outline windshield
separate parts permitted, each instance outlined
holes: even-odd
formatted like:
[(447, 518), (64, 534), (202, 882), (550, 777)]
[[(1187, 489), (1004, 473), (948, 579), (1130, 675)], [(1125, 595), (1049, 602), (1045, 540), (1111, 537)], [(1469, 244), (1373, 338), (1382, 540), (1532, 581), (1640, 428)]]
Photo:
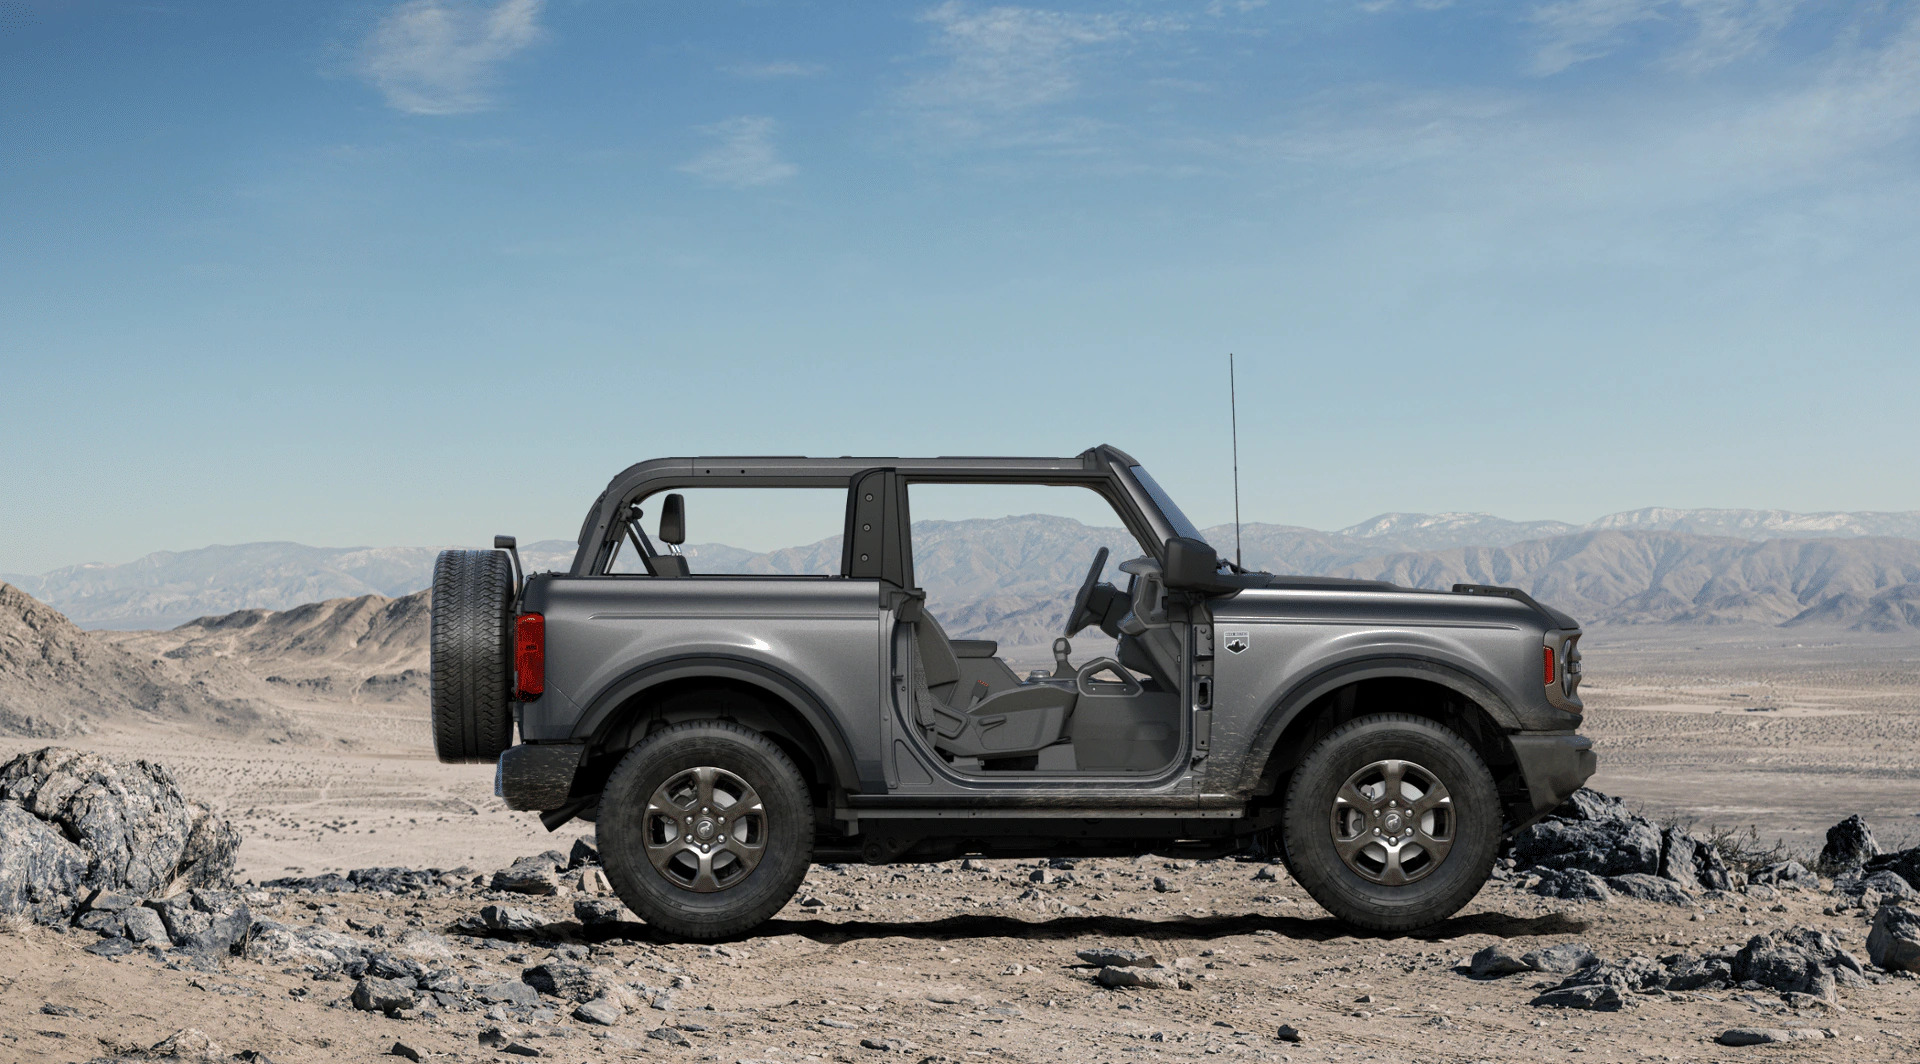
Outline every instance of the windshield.
[(1172, 528), (1176, 536), (1197, 539), (1205, 542), (1205, 538), (1178, 506), (1142, 466), (1134, 465), (1128, 470), (1149, 496), (1154, 504)]

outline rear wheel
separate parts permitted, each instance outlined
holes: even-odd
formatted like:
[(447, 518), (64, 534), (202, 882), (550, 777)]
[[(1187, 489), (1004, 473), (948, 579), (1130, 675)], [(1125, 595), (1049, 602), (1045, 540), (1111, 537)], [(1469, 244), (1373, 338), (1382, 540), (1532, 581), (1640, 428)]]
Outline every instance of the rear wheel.
[(1373, 931), (1402, 933), (1448, 918), (1472, 899), (1486, 881), (1496, 854), (1502, 816), (1494, 780), (1479, 755), (1463, 738), (1435, 721), (1410, 715), (1382, 714), (1360, 718), (1336, 729), (1311, 750), (1292, 777), (1282, 826), (1290, 871), (1316, 901), (1345, 922)]
[(597, 821), (599, 847), (609, 880), (628, 907), (646, 923), (676, 937), (706, 940), (738, 934), (763, 923), (790, 900), (812, 862), (813, 807), (799, 769), (781, 749), (760, 733), (730, 722), (709, 720), (675, 724), (648, 737), (624, 757), (606, 784)]
[(492, 550), (452, 550), (440, 552), (435, 562), (430, 613), (430, 713), (436, 754), (443, 763), (494, 762), (513, 742), (512, 673), (509, 662), (513, 577), (506, 553)]

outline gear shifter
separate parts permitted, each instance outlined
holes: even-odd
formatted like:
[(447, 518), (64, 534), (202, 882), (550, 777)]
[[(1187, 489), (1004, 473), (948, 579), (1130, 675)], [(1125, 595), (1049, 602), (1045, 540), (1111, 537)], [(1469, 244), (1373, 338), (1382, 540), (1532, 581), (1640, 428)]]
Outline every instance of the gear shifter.
[(1068, 656), (1072, 648), (1069, 640), (1064, 637), (1058, 637), (1053, 642), (1052, 647), (1055, 663), (1054, 679), (1073, 679), (1077, 672), (1070, 662)]

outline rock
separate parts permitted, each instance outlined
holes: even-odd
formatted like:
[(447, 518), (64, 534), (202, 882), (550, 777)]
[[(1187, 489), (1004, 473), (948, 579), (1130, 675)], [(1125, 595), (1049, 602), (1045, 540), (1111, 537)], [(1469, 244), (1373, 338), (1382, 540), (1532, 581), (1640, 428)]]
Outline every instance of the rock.
[(74, 1007), (50, 1002), (42, 1005), (40, 1012), (45, 1015), (71, 1018), (81, 1016), (80, 1011)]
[(1676, 826), (1670, 826), (1662, 833), (1662, 850), (1658, 874), (1691, 889), (1731, 890), (1731, 878), (1725, 863), (1710, 842), (1698, 838)]
[(1666, 990), (1687, 991), (1705, 989), (1722, 989), (1735, 983), (1732, 966), (1733, 955), (1730, 951), (1723, 954), (1713, 954), (1703, 957), (1682, 954), (1663, 959), (1667, 968)]
[(185, 949), (214, 956), (225, 956), (236, 952), (251, 929), (253, 922), (249, 909), (244, 905), (238, 905), (209, 917), (206, 926), (177, 940), (176, 944)]
[(1495, 944), (1478, 951), (1470, 960), (1469, 967), (1473, 977), (1484, 979), (1498, 978), (1506, 975), (1533, 970), (1527, 962), (1511, 953), (1504, 944)]
[(1890, 872), (1900, 877), (1911, 887), (1920, 888), (1920, 846), (1870, 858), (1864, 863), (1863, 870), (1869, 873)]
[(1029, 882), (1045, 885), (1054, 883), (1059, 878), (1051, 868), (1039, 868), (1030, 873), (1028, 877)]
[(1590, 948), (1580, 943), (1565, 943), (1530, 951), (1520, 958), (1526, 967), (1536, 971), (1557, 974), (1569, 974), (1599, 963), (1599, 958)]
[(1753, 873), (1748, 879), (1751, 884), (1782, 886), (1804, 886), (1813, 887), (1818, 885), (1818, 877), (1798, 861), (1790, 860), (1769, 865)]
[(1152, 954), (1114, 947), (1100, 947), (1076, 952), (1078, 958), (1088, 964), (1105, 967), (1142, 967), (1151, 968), (1159, 965), (1156, 957)]
[(1603, 877), (1635, 873), (1658, 874), (1663, 849), (1661, 832), (1652, 822), (1629, 812), (1621, 801), (1583, 788), (1547, 818), (1525, 829), (1515, 838), (1514, 853), (1518, 867), (1562, 871), (1581, 870)]
[(1818, 959), (1796, 945), (1778, 943), (1771, 935), (1761, 934), (1753, 937), (1733, 959), (1732, 970), (1736, 982), (1755, 982), (1779, 992), (1793, 992), (1810, 994), (1831, 1001), (1835, 992), (1835, 978)]
[(74, 894), (80, 891), (88, 872), (89, 860), (87, 853), (67, 839), (58, 829), (12, 802), (0, 802), (0, 915), (26, 915), (47, 924), (63, 918), (72, 908)]
[(1805, 1028), (1742, 1028), (1729, 1028), (1715, 1039), (1719, 1044), (1727, 1046), (1747, 1046), (1785, 1042), (1821, 1040), (1831, 1036), (1824, 1030)]
[(523, 908), (489, 905), (482, 908), (478, 916), (463, 917), (456, 925), (456, 929), (469, 933), (485, 934), (495, 932), (514, 934), (535, 932), (546, 924), (545, 918), (534, 912)]
[(1843, 874), (1834, 880), (1833, 893), (1849, 897), (1858, 903), (1869, 891), (1882, 897), (1905, 901), (1920, 898), (1920, 891), (1916, 891), (1906, 879), (1891, 869), (1863, 870)]
[(1157, 876), (1152, 879), (1152, 888), (1155, 892), (1164, 893), (1176, 892), (1179, 889), (1164, 877)]
[(1861, 816), (1855, 814), (1829, 828), (1826, 834), (1826, 842), (1816, 861), (1815, 867), (1824, 874), (1835, 876), (1861, 869), (1869, 859), (1879, 856), (1881, 852), (1867, 824)]
[(577, 1019), (600, 1026), (613, 1026), (624, 1018), (625, 1010), (604, 995), (595, 997), (578, 1005), (571, 1014)]
[(374, 976), (364, 976), (357, 982), (350, 998), (353, 1007), (365, 1011), (392, 1013), (413, 1007), (416, 1001), (413, 990), (394, 981)]
[(1180, 984), (1177, 975), (1165, 969), (1110, 966), (1102, 967), (1095, 978), (1099, 984), (1110, 988), (1131, 987), (1159, 990), (1180, 989)]
[(647, 1037), (665, 1042), (671, 1045), (680, 1046), (689, 1046), (691, 1043), (684, 1033), (673, 1027), (661, 1027), (648, 1032)]
[(578, 838), (573, 843), (566, 862), (566, 870), (577, 870), (587, 865), (598, 866), (602, 864), (599, 853), (595, 847), (582, 838)]
[(860, 1045), (864, 1048), (872, 1050), (888, 1052), (905, 1050), (908, 1044), (900, 1040), (888, 1039), (877, 1039), (869, 1037), (863, 1037), (860, 1041)]
[(1297, 1044), (1305, 1042), (1304, 1034), (1292, 1025), (1283, 1024), (1278, 1027), (1277, 1036), (1280, 1041)]
[(390, 1049), (388, 1055), (402, 1057), (415, 1062), (426, 1060), (428, 1054), (403, 1042), (396, 1041)]
[(128, 955), (136, 949), (135, 944), (127, 938), (121, 937), (110, 937), (102, 939), (83, 948), (84, 952), (104, 957), (116, 957)]
[(187, 1060), (218, 1060), (222, 1054), (221, 1046), (202, 1031), (194, 1028), (188, 1028), (176, 1032), (152, 1046), (147, 1053), (151, 1056)]
[(108, 890), (96, 890), (86, 903), (87, 911), (106, 912), (121, 912), (139, 904), (140, 899), (130, 894)]
[(1597, 1011), (1617, 1011), (1632, 1005), (1634, 986), (1626, 974), (1609, 965), (1601, 964), (1577, 972), (1558, 985), (1535, 997), (1531, 1002), (1533, 1006), (1566, 1008)]
[(1692, 907), (1696, 904), (1692, 895), (1672, 880), (1641, 873), (1631, 873), (1607, 878), (1606, 884), (1613, 892), (1644, 901), (1683, 907)]
[(559, 882), (553, 862), (542, 857), (518, 859), (507, 869), (495, 873), (490, 884), (492, 890), (532, 895), (552, 895), (558, 892)]
[(516, 1041), (508, 1043), (501, 1047), (500, 1052), (511, 1055), (527, 1057), (541, 1057), (545, 1054), (541, 1050)]
[(1867, 940), (1868, 955), (1873, 964), (1885, 970), (1920, 972), (1920, 912), (1896, 903), (1886, 903), (1879, 908)]
[(123, 936), (125, 925), (123, 913), (108, 911), (88, 911), (75, 920), (75, 926), (83, 930), (91, 931), (104, 937)]
[(598, 994), (613, 980), (604, 970), (566, 962), (548, 962), (523, 970), (522, 981), (540, 993), (576, 1002), (584, 1002)]
[(539, 994), (534, 988), (521, 981), (515, 980), (506, 980), (479, 988), (474, 991), (474, 996), (482, 1001), (526, 1007), (537, 1007), (541, 1004)]
[(590, 927), (607, 925), (621, 922), (627, 919), (625, 906), (616, 900), (596, 898), (580, 898), (573, 903), (573, 911), (577, 920), (584, 926)]
[(962, 861), (960, 867), (962, 871), (977, 872), (986, 872), (991, 870), (989, 865), (985, 861), (972, 858), (967, 858)]
[(1539, 882), (1533, 889), (1536, 894), (1567, 900), (1581, 900), (1603, 902), (1611, 901), (1611, 893), (1603, 879), (1591, 872), (1576, 869), (1567, 871), (1543, 871)]
[(1277, 882), (1279, 877), (1275, 868), (1270, 865), (1260, 867), (1253, 876), (1253, 880), (1257, 882)]
[[(84, 854), (83, 886), (148, 898), (179, 886), (230, 888), (239, 835), (224, 819), (188, 801), (165, 766), (143, 760), (115, 761), (98, 754), (52, 747), (15, 757), (0, 768), (0, 799), (54, 829)], [(11, 816), (0, 825), (0, 869), (5, 867), (4, 850), (12, 850), (19, 821)], [(43, 892), (64, 884), (58, 868), (49, 868), (54, 878), (41, 878)], [(0, 905), (5, 905), (9, 890), (0, 871)]]
[(588, 867), (580, 870), (577, 883), (578, 889), (584, 893), (601, 895), (612, 894), (613, 889), (604, 871), (597, 867)]

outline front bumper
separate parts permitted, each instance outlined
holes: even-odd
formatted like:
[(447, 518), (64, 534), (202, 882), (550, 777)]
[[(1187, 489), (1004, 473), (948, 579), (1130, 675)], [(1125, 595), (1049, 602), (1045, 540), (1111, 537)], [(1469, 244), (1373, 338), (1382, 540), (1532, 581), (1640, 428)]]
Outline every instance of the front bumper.
[(560, 808), (567, 803), (586, 745), (583, 741), (566, 743), (525, 743), (511, 747), (501, 754), (496, 768), (495, 795), (504, 799), (509, 809), (546, 811)]
[(1548, 815), (1584, 784), (1597, 769), (1597, 760), (1590, 738), (1571, 732), (1511, 735), (1509, 739), (1529, 794), (1531, 812), (1515, 829), (1524, 827)]

